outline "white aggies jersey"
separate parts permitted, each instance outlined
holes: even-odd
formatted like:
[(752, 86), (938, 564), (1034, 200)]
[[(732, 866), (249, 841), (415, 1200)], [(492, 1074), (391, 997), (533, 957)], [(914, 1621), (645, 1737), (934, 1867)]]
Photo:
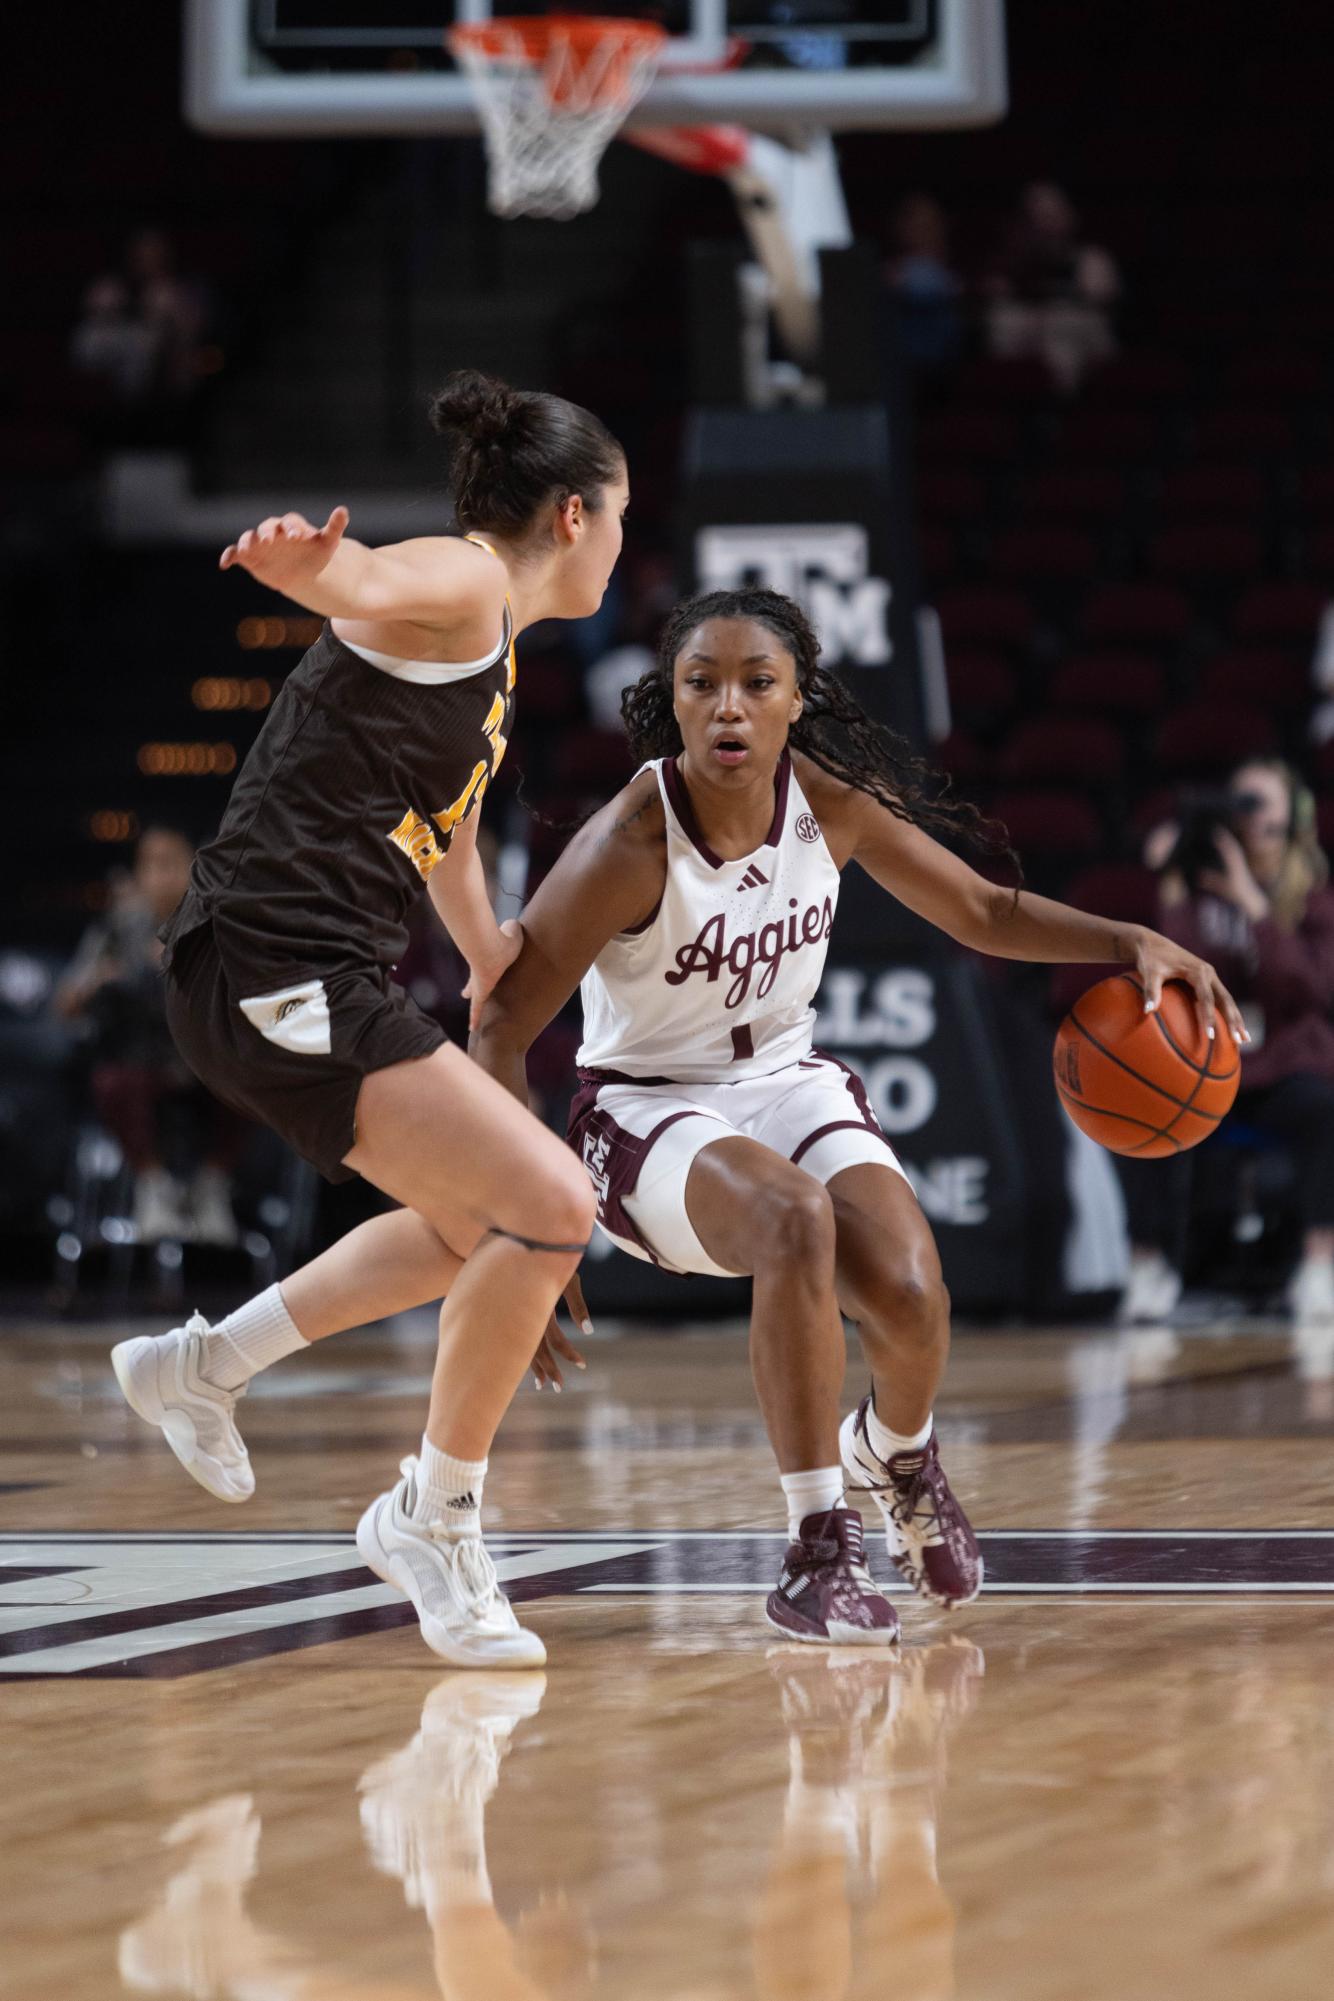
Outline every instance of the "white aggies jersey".
[(749, 857), (720, 859), (704, 842), (675, 758), (653, 761), (667, 822), (667, 872), (662, 902), (647, 923), (608, 942), (581, 983), (585, 1036), (577, 1056), (580, 1068), (683, 1082), (735, 1081), (769, 1074), (810, 1054), (815, 1016), (811, 1005), (821, 979), (838, 896), (839, 875), (785, 751), (776, 775), (774, 816), (766, 840)]

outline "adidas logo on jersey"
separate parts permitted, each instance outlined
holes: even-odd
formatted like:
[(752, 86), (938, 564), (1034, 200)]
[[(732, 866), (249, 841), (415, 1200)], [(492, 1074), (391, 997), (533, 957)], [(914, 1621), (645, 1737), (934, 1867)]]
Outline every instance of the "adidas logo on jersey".
[(737, 885), (738, 892), (762, 886), (767, 886), (769, 879), (755, 864), (751, 864), (742, 879)]

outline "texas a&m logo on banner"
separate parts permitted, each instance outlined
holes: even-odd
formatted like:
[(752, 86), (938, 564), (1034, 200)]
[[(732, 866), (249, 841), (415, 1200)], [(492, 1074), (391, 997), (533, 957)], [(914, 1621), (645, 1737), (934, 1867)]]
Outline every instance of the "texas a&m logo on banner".
[(826, 662), (864, 667), (887, 666), (893, 654), (888, 619), (892, 587), (886, 578), (869, 574), (869, 538), (866, 528), (856, 523), (778, 524), (706, 527), (697, 532), (694, 553), (699, 590), (732, 589), (755, 583), (782, 593), (799, 601), (818, 629)]

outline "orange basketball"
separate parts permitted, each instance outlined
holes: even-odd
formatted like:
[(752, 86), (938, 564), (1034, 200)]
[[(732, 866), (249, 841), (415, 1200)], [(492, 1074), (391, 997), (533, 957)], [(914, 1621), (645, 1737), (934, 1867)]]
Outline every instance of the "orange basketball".
[(1138, 1158), (1162, 1158), (1193, 1147), (1213, 1132), (1234, 1101), (1240, 1076), (1240, 1054), (1229, 1027), (1215, 1010), (1215, 1037), (1210, 1041), (1199, 1024), (1193, 991), (1178, 981), (1165, 984), (1158, 1010), (1144, 1014), (1142, 983), (1135, 974), (1119, 973), (1101, 981), (1082, 996), (1059, 1027), (1052, 1056), (1055, 1082), (1066, 1112), (1080, 1129), (1112, 1152)]

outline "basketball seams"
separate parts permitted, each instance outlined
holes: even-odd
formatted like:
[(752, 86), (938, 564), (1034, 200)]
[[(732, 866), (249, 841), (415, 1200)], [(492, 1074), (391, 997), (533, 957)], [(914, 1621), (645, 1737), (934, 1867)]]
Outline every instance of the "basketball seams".
[[(1135, 1143), (1136, 1147), (1147, 1145), (1157, 1138), (1167, 1139), (1177, 1151), (1183, 1150), (1181, 1141), (1167, 1128), (1154, 1126), (1149, 1122), (1125, 1113), (1099, 1106), (1068, 1092), (1057, 1078), (1057, 1091), (1063, 1102), (1099, 1116), (1142, 1128), (1146, 1135), (1145, 1139)], [(1207, 1114), (1195, 1112), (1194, 1116), (1207, 1118)]]
[(1076, 1007), (1070, 1010), (1068, 1019), (1091, 1046), (1138, 1082), (1178, 1107), (1178, 1111), (1191, 1109), (1191, 1104), (1144, 1075), (1119, 1056), (1090, 1031), (1080, 1019)]
[[(1222, 1081), (1229, 1081), (1240, 1069), (1240, 1059), (1229, 1071), (1213, 1071), (1208, 1059), (1203, 1067), (1181, 1046), (1166, 1023), (1160, 1008), (1152, 1012), (1152, 1018), (1175, 1055), (1197, 1075)], [(1127, 982), (1139, 994), (1144, 994), (1144, 987), (1136, 975), (1123, 972), (1110, 977)], [(1212, 1053), (1217, 1053), (1218, 1045), (1216, 1041)]]

